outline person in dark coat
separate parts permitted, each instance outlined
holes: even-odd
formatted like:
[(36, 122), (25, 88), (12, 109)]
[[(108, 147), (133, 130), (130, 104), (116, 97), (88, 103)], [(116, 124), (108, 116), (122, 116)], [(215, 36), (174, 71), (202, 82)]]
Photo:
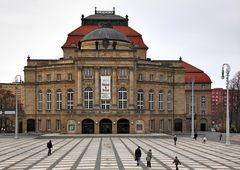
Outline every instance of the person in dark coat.
[(221, 142), (222, 137), (222, 133), (220, 133), (219, 135), (219, 139)]
[(174, 136), (174, 145), (176, 145), (177, 140), (177, 136), (175, 134)]
[(198, 136), (197, 132), (194, 134), (194, 138), (196, 141)]
[(180, 164), (181, 166), (181, 163), (177, 157), (178, 156), (176, 156), (173, 162), (175, 164), (176, 168), (176, 170), (178, 170), (178, 165)]
[(48, 152), (48, 156), (52, 155), (51, 154), (51, 149), (53, 146), (51, 140), (49, 140), (49, 142), (47, 144)]
[(139, 164), (141, 156), (141, 150), (139, 145), (138, 147), (135, 151), (135, 159), (137, 162), (137, 166), (139, 166)]

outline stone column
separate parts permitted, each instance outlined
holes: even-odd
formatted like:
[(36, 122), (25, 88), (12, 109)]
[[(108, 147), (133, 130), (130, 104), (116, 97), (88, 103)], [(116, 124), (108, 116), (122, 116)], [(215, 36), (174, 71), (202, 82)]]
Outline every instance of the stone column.
[(117, 90), (117, 68), (113, 67), (115, 68), (112, 68), (113, 72), (112, 70), (112, 93), (111, 91), (112, 95), (112, 109), (116, 109), (117, 107), (117, 95), (118, 97)]
[(81, 107), (82, 107), (82, 89), (83, 91), (82, 86), (83, 88), (82, 83), (82, 67), (78, 67), (77, 72), (77, 105)]
[(100, 86), (99, 82), (100, 78), (99, 73), (99, 67), (95, 67), (94, 69), (95, 75), (94, 74), (95, 78), (95, 86), (94, 93), (95, 91), (94, 95), (95, 93), (94, 98), (94, 104), (97, 109), (99, 109), (100, 99), (99, 86)]
[(129, 109), (134, 109), (134, 80), (135, 82), (134, 77), (134, 72), (133, 68), (130, 68), (129, 71), (130, 71), (129, 76), (129, 97), (128, 95), (129, 99)]

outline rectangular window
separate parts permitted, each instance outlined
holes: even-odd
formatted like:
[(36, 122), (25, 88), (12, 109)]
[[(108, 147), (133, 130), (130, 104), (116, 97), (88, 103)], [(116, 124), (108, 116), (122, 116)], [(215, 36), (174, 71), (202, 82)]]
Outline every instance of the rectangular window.
[(101, 109), (104, 110), (109, 110), (110, 108), (110, 100), (102, 100), (101, 103)]
[(144, 79), (144, 77), (142, 73), (140, 73), (139, 76), (138, 80), (141, 81), (145, 80)]
[(56, 94), (56, 110), (59, 110), (57, 111), (62, 110), (62, 94), (60, 90), (58, 90)]
[(126, 109), (128, 106), (128, 94), (126, 89), (122, 87), (122, 88), (119, 89), (118, 94), (118, 105), (119, 109)]
[(46, 124), (47, 128), (46, 126), (47, 130), (51, 130), (51, 120), (49, 119), (46, 120)]
[(59, 81), (61, 81), (61, 74), (57, 74), (56, 76), (56, 80)]
[(206, 96), (201, 96), (201, 106), (202, 108), (206, 108)]
[(67, 96), (67, 107), (68, 111), (72, 111), (73, 109), (73, 91), (68, 91)]
[(164, 131), (164, 119), (161, 119), (160, 122), (160, 131)]
[(93, 78), (93, 76), (92, 69), (90, 68), (85, 68), (84, 71), (84, 77), (87, 78)]
[(164, 82), (164, 76), (162, 75), (160, 75), (160, 82)]
[(162, 111), (164, 110), (164, 97), (163, 92), (160, 92), (159, 95), (159, 110)]
[(144, 108), (144, 93), (140, 91), (137, 93), (137, 107), (139, 111), (142, 111)]
[(173, 78), (170, 74), (170, 76), (168, 76), (168, 82), (171, 83), (173, 82)]
[(56, 120), (56, 129), (57, 131), (61, 130), (61, 120), (57, 119)]
[(154, 74), (150, 74), (150, 81), (154, 81)]
[(127, 69), (126, 68), (122, 68), (118, 70), (118, 73), (119, 77), (118, 75), (119, 79), (126, 79), (127, 77)]
[(102, 70), (101, 68), (101, 75), (103, 76), (107, 76), (111, 75), (111, 70), (107, 68), (103, 68)]
[(68, 81), (72, 81), (72, 73), (68, 73), (67, 78)]
[(151, 120), (150, 121), (150, 130), (151, 132), (155, 132), (155, 120), (153, 119)]
[(38, 75), (37, 80), (38, 82), (42, 82), (42, 75)]
[(151, 92), (149, 94), (149, 110), (152, 111), (154, 110), (154, 94), (155, 93)]
[(50, 111), (51, 109), (51, 101), (52, 103), (51, 98), (51, 92), (47, 92), (47, 111)]
[(167, 107), (168, 111), (172, 111), (173, 110), (173, 106), (172, 95), (171, 91), (169, 91), (167, 97)]
[(47, 81), (50, 82), (51, 80), (51, 74), (47, 74)]
[(38, 95), (38, 100), (37, 98), (38, 102), (38, 111), (42, 111), (42, 108), (43, 96), (42, 92), (39, 92)]

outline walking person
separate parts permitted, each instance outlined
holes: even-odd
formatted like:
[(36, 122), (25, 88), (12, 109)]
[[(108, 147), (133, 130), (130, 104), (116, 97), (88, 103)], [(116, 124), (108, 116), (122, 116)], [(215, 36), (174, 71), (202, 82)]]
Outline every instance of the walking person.
[(222, 137), (222, 133), (220, 133), (219, 135), (219, 139), (221, 142)]
[(152, 152), (150, 148), (149, 151), (148, 150), (146, 160), (147, 162), (147, 167), (151, 167), (151, 166)]
[(51, 140), (49, 140), (49, 142), (47, 144), (48, 152), (48, 156), (52, 155), (51, 154), (51, 149), (53, 146)]
[(175, 164), (176, 168), (176, 170), (178, 170), (178, 165), (180, 164), (181, 166), (181, 163), (177, 157), (178, 156), (176, 156), (173, 162)]
[(177, 136), (175, 134), (174, 136), (174, 145), (176, 145), (177, 140)]
[(135, 159), (137, 162), (137, 166), (139, 166), (139, 164), (141, 156), (141, 150), (139, 145), (138, 147), (135, 151)]
[(207, 140), (206, 136), (204, 136), (203, 139), (203, 143), (205, 144)]
[(198, 136), (197, 132), (195, 132), (194, 137), (194, 138), (196, 141)]

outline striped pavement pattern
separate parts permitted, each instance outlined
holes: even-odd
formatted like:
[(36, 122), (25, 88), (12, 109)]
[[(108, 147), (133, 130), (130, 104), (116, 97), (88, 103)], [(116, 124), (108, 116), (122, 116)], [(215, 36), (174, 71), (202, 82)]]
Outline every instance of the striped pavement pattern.
[[(85, 170), (113, 170), (118, 169), (122, 170), (153, 169), (157, 170), (170, 169), (175, 169), (175, 165), (172, 163), (175, 156), (177, 155), (182, 164), (178, 166), (180, 170), (240, 170), (240, 148), (238, 144), (224, 145), (226, 144), (214, 141), (208, 141), (204, 145), (200, 139), (196, 141), (190, 138), (184, 137), (178, 138), (177, 144), (175, 147), (173, 140), (169, 138), (133, 137), (92, 137), (64, 138), (52, 139), (53, 146), (52, 155), (47, 156), (47, 151), (46, 144), (49, 139), (36, 139), (27, 137), (18, 139), (10, 138), (0, 138), (0, 169), (9, 170), (51, 170), (72, 170), (76, 169)], [(134, 153), (137, 146), (140, 146), (142, 151), (140, 166), (136, 166), (136, 162), (134, 159)], [(153, 155), (152, 162), (152, 167), (148, 168), (146, 165), (146, 152), (151, 148)]]

